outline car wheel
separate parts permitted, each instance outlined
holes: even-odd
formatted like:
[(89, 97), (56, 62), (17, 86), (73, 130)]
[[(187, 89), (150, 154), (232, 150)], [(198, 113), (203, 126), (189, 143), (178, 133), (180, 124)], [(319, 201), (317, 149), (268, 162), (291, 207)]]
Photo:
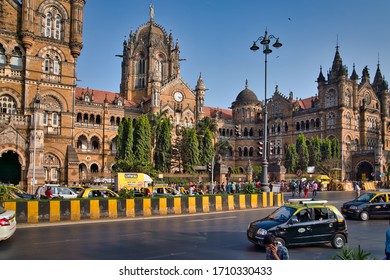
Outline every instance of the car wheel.
[(340, 248), (344, 247), (345, 243), (346, 243), (346, 239), (344, 235), (340, 234), (336, 234), (333, 239), (332, 242), (332, 246), (336, 249), (342, 249)]
[(281, 246), (286, 246), (285, 241), (283, 238), (279, 237), (275, 237), (275, 241), (280, 243), (283, 245)]
[(363, 221), (367, 221), (369, 219), (369, 215), (368, 212), (364, 211), (363, 210), (360, 214), (360, 219)]

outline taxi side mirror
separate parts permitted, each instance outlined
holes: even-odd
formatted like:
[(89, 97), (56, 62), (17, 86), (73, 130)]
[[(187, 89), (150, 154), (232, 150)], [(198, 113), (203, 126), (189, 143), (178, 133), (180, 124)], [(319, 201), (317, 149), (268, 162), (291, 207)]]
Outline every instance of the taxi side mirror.
[(293, 216), (291, 220), (292, 224), (298, 223), (299, 222), (297, 216)]

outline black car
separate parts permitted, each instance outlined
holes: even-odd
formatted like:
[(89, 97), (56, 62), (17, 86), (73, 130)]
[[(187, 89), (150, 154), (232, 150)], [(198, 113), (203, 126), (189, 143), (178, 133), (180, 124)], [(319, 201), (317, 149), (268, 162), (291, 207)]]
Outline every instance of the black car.
[(366, 192), (361, 195), (356, 199), (352, 201), (344, 203), (341, 208), (341, 211), (343, 215), (349, 218), (356, 218), (365, 221), (371, 218), (390, 218), (390, 192), (373, 191), (371, 192)]
[(323, 243), (331, 243), (333, 247), (339, 249), (343, 247), (347, 241), (348, 234), (347, 229), (347, 225), (343, 216), (335, 206), (327, 204), (327, 201), (311, 201), (310, 199), (290, 200), (292, 202), (281, 207), (265, 218), (251, 222), (248, 227), (247, 232), (247, 236), (248, 240), (257, 245), (263, 246), (263, 240), (266, 234), (271, 233), (275, 236), (277, 241), (287, 246), (292, 245), (314, 244)]

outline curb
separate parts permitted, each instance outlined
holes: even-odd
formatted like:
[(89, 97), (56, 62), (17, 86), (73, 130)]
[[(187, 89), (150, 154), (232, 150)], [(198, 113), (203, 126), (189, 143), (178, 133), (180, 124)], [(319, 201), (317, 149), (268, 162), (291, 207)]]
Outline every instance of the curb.
[(15, 210), (18, 223), (29, 223), (52, 222), (110, 219), (176, 215), (185, 214), (206, 213), (248, 209), (261, 208), (280, 206), (284, 205), (284, 193), (270, 193), (250, 194), (224, 195), (214, 195), (156, 198), (109, 199), (56, 200), (12, 201), (4, 202), (4, 209)]

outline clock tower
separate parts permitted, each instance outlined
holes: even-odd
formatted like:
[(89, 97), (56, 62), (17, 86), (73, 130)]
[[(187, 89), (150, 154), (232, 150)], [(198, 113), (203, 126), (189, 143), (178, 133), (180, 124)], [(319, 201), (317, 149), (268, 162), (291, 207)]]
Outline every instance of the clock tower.
[(182, 79), (180, 72), (180, 50), (178, 40), (174, 40), (172, 33), (167, 34), (164, 28), (155, 22), (155, 13), (152, 4), (150, 7), (150, 18), (148, 22), (140, 26), (135, 32), (131, 31), (128, 40), (123, 41), (122, 65), (122, 74), (120, 88), (120, 92), (124, 98), (136, 104), (145, 113), (150, 112), (154, 114), (165, 111), (170, 119), (174, 127), (191, 127), (195, 125), (196, 120), (203, 117), (204, 92), (205, 90), (202, 78), (201, 76), (194, 90)]

